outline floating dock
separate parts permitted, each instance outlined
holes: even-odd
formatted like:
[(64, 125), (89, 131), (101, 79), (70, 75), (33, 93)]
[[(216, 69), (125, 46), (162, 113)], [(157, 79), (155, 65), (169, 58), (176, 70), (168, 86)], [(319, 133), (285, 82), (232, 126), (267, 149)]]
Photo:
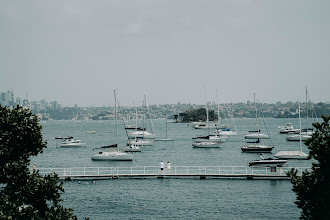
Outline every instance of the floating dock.
[(61, 180), (81, 180), (114, 179), (129, 178), (136, 179), (157, 178), (161, 179), (170, 178), (174, 179), (185, 178), (212, 179), (211, 178), (242, 179), (246, 179), (253, 180), (251, 179), (288, 180), (291, 178), (286, 175), (286, 172), (292, 169), (298, 170), (298, 175), (301, 175), (303, 171), (310, 170), (310, 167), (259, 167), (237, 166), (172, 166), (170, 170), (165, 168), (162, 172), (159, 167), (153, 166), (145, 166), (143, 167), (84, 167), (62, 168), (42, 168), (38, 169), (39, 174), (44, 175), (52, 173), (56, 173)]

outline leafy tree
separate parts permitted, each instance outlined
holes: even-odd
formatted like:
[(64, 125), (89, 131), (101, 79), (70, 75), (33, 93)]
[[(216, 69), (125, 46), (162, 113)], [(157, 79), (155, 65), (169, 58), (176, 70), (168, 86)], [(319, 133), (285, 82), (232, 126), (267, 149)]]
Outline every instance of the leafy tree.
[(324, 121), (321, 123), (313, 123), (313, 125), (316, 129), (316, 131), (311, 138), (304, 142), (308, 147), (310, 151), (309, 159), (313, 158), (316, 162), (313, 163), (311, 172), (305, 171), (301, 176), (297, 176), (297, 170), (292, 170), (288, 173), (291, 177), (291, 181), (293, 185), (293, 190), (297, 195), (297, 201), (295, 202), (302, 210), (300, 219), (329, 219), (330, 213), (330, 123), (329, 125), (330, 116), (322, 116)]
[(47, 143), (43, 141), (41, 131), (42, 127), (38, 123), (38, 118), (29, 110), (18, 106), (11, 110), (7, 107), (0, 106), (0, 201), (0, 219), (78, 219), (73, 214), (73, 210), (65, 208), (60, 204), (62, 200), (60, 195), (64, 192), (63, 183), (59, 183), (59, 179), (57, 175), (53, 173), (46, 176), (41, 176), (37, 170), (31, 173), (28, 167), (30, 163), (30, 156), (34, 156), (42, 152)]

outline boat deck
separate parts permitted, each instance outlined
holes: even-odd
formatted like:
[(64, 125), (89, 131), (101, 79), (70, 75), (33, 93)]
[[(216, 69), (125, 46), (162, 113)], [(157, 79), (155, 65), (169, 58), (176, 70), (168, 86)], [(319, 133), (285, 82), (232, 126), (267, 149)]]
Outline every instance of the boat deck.
[(132, 178), (134, 179), (139, 178), (171, 178), (175, 179), (184, 178), (191, 178), (208, 179), (215, 178), (238, 179), (267, 179), (271, 180), (276, 179), (289, 180), (290, 178), (285, 173), (293, 168), (298, 170), (298, 175), (301, 175), (303, 171), (312, 169), (309, 167), (259, 167), (237, 166), (172, 166), (170, 170), (165, 169), (161, 172), (158, 166), (146, 166), (144, 167), (85, 167), (63, 168), (41, 168), (37, 171), (42, 175), (46, 175), (54, 172), (58, 174), (59, 178), (63, 180), (80, 180), (84, 179), (88, 180), (105, 179)]

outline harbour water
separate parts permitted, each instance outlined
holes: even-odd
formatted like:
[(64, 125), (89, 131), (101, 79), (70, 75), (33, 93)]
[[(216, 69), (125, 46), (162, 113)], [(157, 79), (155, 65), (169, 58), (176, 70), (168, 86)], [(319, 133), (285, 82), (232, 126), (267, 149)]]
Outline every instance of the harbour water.
[[(292, 186), (289, 180), (280, 180), (210, 179), (202, 180), (195, 178), (188, 178), (184, 179), (126, 179), (85, 181), (64, 181), (65, 192), (63, 196), (65, 206), (74, 208), (74, 212), (80, 220), (87, 216), (93, 219), (224, 219), (299, 219), (300, 211), (294, 203), (296, 197), (292, 190)], [(219, 148), (206, 149), (192, 148), (192, 137), (203, 135), (208, 133), (207, 129), (201, 130), (192, 128), (183, 123), (168, 123), (168, 136), (176, 141), (162, 142), (157, 142), (152, 146), (145, 146), (142, 152), (134, 154), (133, 161), (127, 162), (92, 161), (93, 148), (116, 143), (115, 126), (115, 121), (48, 121), (42, 124), (44, 139), (48, 141), (47, 147), (43, 153), (32, 159), (32, 164), (37, 162), (37, 167), (48, 168), (93, 167), (109, 167), (158, 166), (161, 159), (165, 162), (170, 161), (173, 166), (247, 166), (248, 162), (259, 158), (258, 153), (242, 153), (240, 148), (244, 142), (244, 136), (250, 129), (256, 129), (255, 119), (235, 119), (239, 132), (238, 136), (228, 137), (225, 143)], [(272, 156), (281, 150), (299, 150), (299, 142), (287, 142), (285, 134), (279, 134), (279, 127), (290, 121), (295, 128), (299, 128), (299, 119), (265, 119), (272, 141), (275, 146), (271, 154), (264, 154), (265, 158)], [(55, 137), (72, 136), (86, 143), (86, 147), (80, 148), (59, 148)], [(157, 138), (165, 138), (165, 120), (153, 120)], [(289, 160), (288, 167), (311, 167), (311, 161), (300, 160)], [(120, 146), (124, 147), (126, 140), (126, 135), (122, 121), (119, 121), (118, 136)], [(303, 145), (303, 152), (308, 153), (307, 147)], [(95, 134), (86, 133), (86, 131), (95, 131)], [(265, 140), (265, 144), (271, 144), (269, 140)], [(264, 125), (260, 127), (265, 132)]]

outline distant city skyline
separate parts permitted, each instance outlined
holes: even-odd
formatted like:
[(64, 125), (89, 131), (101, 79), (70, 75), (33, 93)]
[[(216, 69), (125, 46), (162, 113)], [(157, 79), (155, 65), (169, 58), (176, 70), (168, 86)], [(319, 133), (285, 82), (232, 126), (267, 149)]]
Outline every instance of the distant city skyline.
[[(58, 109), (60, 107), (105, 107), (114, 106), (114, 102), (107, 105), (99, 105), (87, 106), (75, 104), (71, 105), (66, 105), (56, 100), (48, 100), (44, 98), (42, 98), (38, 100), (30, 99), (27, 97), (23, 98), (20, 96), (16, 96), (14, 90), (9, 89), (5, 91), (0, 91), (0, 104), (8, 106), (9, 105), (22, 105), (27, 107), (29, 105), (33, 107), (33, 105), (39, 104), (44, 107), (50, 106), (50, 107), (54, 109)], [(163, 103), (159, 104), (153, 103), (146, 103), (149, 105), (175, 105), (179, 103), (185, 104), (200, 105), (205, 105), (205, 103), (192, 103), (182, 102), (179, 102), (175, 103)], [(255, 102), (252, 100), (245, 100), (247, 101), (235, 102), (227, 102), (230, 103), (241, 103), (252, 104)], [(276, 102), (259, 102), (262, 103), (275, 104), (279, 102), (284, 103), (282, 104), (289, 102), (297, 102), (297, 101), (288, 101), (284, 102), (278, 101), (274, 101)], [(124, 105), (127, 106), (133, 107), (136, 106), (142, 106), (143, 103), (135, 103), (131, 105)], [(214, 101), (207, 101), (209, 104), (216, 105), (217, 101), (212, 100)], [(318, 103), (313, 101), (308, 98), (308, 102), (309, 102)], [(320, 102), (329, 104), (330, 102), (325, 101), (321, 101)], [(303, 103), (306, 101), (304, 100), (299, 101), (299, 102)], [(218, 103), (221, 104), (228, 104), (226, 103)]]
[(279, 1), (230, 0), (216, 1), (212, 0), (154, 1), (150, 0), (124, 1), (102, 0), (97, 1), (75, 0), (69, 2), (61, 0), (53, 2), (43, 1), (0, 1), (0, 91), (15, 90), (15, 96), (23, 99), (57, 101), (64, 106), (112, 106), (114, 101), (112, 90), (116, 89), (120, 104), (128, 106), (141, 105), (146, 94), (147, 104), (163, 104), (182, 103), (205, 104), (205, 93), (208, 101), (217, 102), (217, 89), (220, 103), (234, 103), (252, 101), (254, 92), (258, 101), (266, 103), (305, 101), (305, 89), (307, 85), (311, 102), (330, 102), (330, 85), (330, 62), (329, 58), (330, 44), (330, 1), (323, 0), (315, 1), (296, 0), (279, 2)]

